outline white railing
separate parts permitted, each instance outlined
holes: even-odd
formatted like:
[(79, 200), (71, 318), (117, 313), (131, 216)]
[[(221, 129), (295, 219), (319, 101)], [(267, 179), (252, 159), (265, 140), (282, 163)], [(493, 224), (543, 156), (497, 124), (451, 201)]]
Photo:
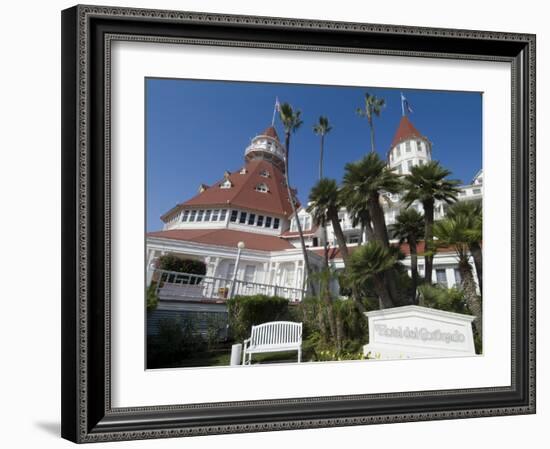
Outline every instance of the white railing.
[(261, 294), (272, 296), (279, 296), (287, 299), (292, 302), (301, 301), (304, 296), (304, 291), (300, 289), (274, 285), (249, 282), (237, 279), (232, 291), (232, 281), (224, 278), (185, 273), (181, 273), (157, 269), (153, 276), (153, 281), (156, 282), (156, 292), (159, 299), (172, 300), (181, 300), (206, 299), (222, 301), (227, 300), (230, 295), (235, 296), (239, 295), (246, 296)]

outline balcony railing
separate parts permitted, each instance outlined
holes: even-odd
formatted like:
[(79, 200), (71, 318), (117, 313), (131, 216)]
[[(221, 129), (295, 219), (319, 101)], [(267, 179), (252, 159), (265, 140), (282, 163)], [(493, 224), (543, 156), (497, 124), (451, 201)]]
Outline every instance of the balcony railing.
[(292, 302), (302, 301), (304, 295), (304, 291), (300, 289), (274, 285), (249, 282), (237, 279), (232, 290), (232, 281), (225, 278), (175, 272), (163, 270), (156, 270), (152, 280), (156, 283), (156, 292), (159, 299), (164, 300), (178, 300), (182, 301), (191, 300), (211, 300), (223, 302), (231, 296), (242, 295), (247, 296), (261, 294), (272, 296), (277, 296), (285, 298)]

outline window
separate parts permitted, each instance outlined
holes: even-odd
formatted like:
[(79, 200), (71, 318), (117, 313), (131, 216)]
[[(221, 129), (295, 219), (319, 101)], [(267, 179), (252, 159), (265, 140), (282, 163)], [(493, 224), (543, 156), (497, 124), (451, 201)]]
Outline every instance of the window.
[(218, 221), (218, 217), (219, 211), (220, 210), (217, 209), (213, 210), (212, 217), (212, 221)]
[(231, 213), (230, 220), (231, 222), (235, 222), (237, 221), (238, 211), (239, 210), (232, 210)]
[(304, 230), (309, 230), (311, 227), (311, 218), (309, 215), (305, 217), (304, 222)]
[(396, 156), (397, 158), (400, 157), (401, 154), (399, 146), (396, 146)]
[(419, 164), (420, 166), (424, 165), (424, 160), (419, 160)]
[(244, 281), (248, 283), (254, 282), (254, 280), (256, 268), (254, 265), (245, 265)]
[(269, 178), (270, 175), (268, 171), (267, 170), (263, 170), (260, 172), (260, 176), (261, 176), (265, 178)]
[(402, 174), (402, 169), (400, 165), (397, 167), (397, 174)]
[(290, 230), (291, 232), (295, 232), (297, 229), (297, 224), (295, 219), (292, 219), (291, 222)]
[(411, 143), (410, 141), (406, 141), (405, 146), (405, 150), (407, 153), (411, 152)]
[(197, 222), (201, 222), (203, 218), (204, 210), (199, 210), (197, 216), (196, 220)]
[(226, 279), (232, 279), (233, 275), (234, 275), (235, 265), (234, 263), (230, 263), (229, 265), (228, 263), (226, 275)]
[(257, 222), (257, 226), (263, 226), (264, 217), (263, 215), (259, 215), (258, 218)]
[(474, 196), (476, 194), (481, 194), (481, 189), (476, 189), (478, 188), (474, 189), (473, 188), (473, 192)]
[(241, 224), (245, 224), (246, 222), (247, 213), (245, 212), (241, 212), (240, 214), (239, 223)]
[(251, 213), (250, 215), (249, 213), (248, 219), (248, 223), (249, 225), (253, 225), (255, 221), (256, 216), (254, 216), (256, 215)]
[(446, 287), (447, 285), (447, 281), (446, 270), (444, 269), (436, 269), (436, 279), (437, 283), (441, 285)]
[(295, 279), (294, 274), (294, 268), (292, 267), (287, 267), (285, 270), (285, 285), (289, 287), (294, 287), (295, 283), (294, 284)]
[(407, 163), (408, 171), (410, 172), (413, 166), (413, 162), (414, 161), (411, 160), (407, 161)]
[(194, 222), (195, 220), (196, 215), (197, 211), (196, 210), (192, 210), (190, 214), (189, 221), (190, 222)]
[(272, 217), (268, 216), (265, 219), (265, 226), (266, 228), (270, 228), (271, 227)]
[(247, 171), (245, 167), (243, 167), (240, 171), (239, 173), (242, 175), (247, 173)]
[(422, 144), (423, 143), (419, 140), (416, 141), (417, 149), (420, 153), (423, 149)]
[(261, 183), (256, 186), (255, 190), (259, 192), (265, 193), (269, 192), (268, 186), (264, 183)]
[(273, 227), (274, 229), (278, 229), (279, 228), (280, 220), (279, 218), (274, 218)]
[(204, 218), (204, 221), (210, 221), (211, 215), (212, 210), (206, 210)]
[(220, 184), (220, 188), (224, 189), (228, 189), (232, 187), (232, 184), (230, 180), (228, 179), (225, 180), (225, 181)]
[(461, 287), (462, 283), (462, 279), (460, 271), (458, 268), (456, 268), (454, 269), (455, 281), (455, 286), (459, 288)]
[(190, 211), (189, 210), (185, 210), (183, 214), (182, 221), (183, 222), (187, 222), (188, 220), (189, 215)]
[(225, 221), (227, 214), (227, 209), (222, 209), (221, 212), (220, 217), (220, 221)]

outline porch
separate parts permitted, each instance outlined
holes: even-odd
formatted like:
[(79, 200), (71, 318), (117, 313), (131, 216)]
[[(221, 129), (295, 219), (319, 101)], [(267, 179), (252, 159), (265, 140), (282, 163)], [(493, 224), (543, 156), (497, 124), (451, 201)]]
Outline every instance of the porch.
[(223, 303), (232, 296), (243, 295), (248, 296), (261, 294), (271, 296), (277, 296), (285, 298), (292, 302), (300, 302), (306, 293), (303, 289), (277, 285), (252, 282), (240, 279), (233, 280), (222, 277), (184, 273), (155, 269), (152, 278), (155, 283), (156, 294), (160, 301), (181, 302), (194, 302)]

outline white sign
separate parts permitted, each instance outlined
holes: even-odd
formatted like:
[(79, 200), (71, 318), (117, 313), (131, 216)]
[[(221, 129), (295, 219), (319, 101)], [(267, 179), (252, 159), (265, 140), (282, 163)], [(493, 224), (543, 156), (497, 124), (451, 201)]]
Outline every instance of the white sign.
[(473, 316), (449, 312), (418, 306), (404, 306), (395, 308), (366, 312), (369, 323), (369, 343), (364, 346), (364, 354), (370, 358), (381, 359), (471, 356), (475, 355), (472, 327)]

